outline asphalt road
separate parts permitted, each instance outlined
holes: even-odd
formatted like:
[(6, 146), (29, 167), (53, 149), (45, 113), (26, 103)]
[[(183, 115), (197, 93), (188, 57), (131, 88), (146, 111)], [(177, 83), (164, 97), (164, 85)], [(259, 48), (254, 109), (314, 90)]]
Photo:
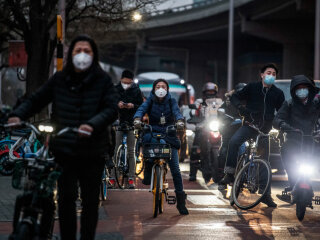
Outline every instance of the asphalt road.
[[(278, 205), (276, 209), (268, 208), (263, 203), (250, 210), (244, 211), (230, 206), (229, 201), (226, 197), (226, 192), (218, 192), (216, 184), (205, 185), (201, 178), (201, 173), (199, 173), (197, 182), (188, 182), (188, 164), (182, 164), (181, 167), (183, 175), (185, 188), (188, 195), (187, 207), (191, 213), (187, 216), (180, 216), (175, 206), (166, 204), (164, 213), (153, 219), (152, 214), (152, 195), (138, 178), (136, 190), (111, 190), (107, 201), (103, 202), (99, 210), (100, 215), (97, 230), (96, 240), (110, 239), (202, 239), (320, 239), (320, 206), (314, 206), (314, 210), (308, 209), (304, 220), (300, 223), (295, 217), (295, 207), (276, 199), (275, 194), (280, 193), (285, 185), (285, 176), (276, 176), (272, 184), (272, 193)], [(0, 240), (6, 239), (11, 230), (11, 218), (13, 209), (14, 197), (18, 192), (11, 189), (9, 177), (0, 177)], [(316, 195), (320, 196), (320, 184), (317, 180), (313, 185)], [(55, 226), (55, 234), (59, 234), (58, 220)], [(168, 184), (173, 187), (172, 180)], [(175, 194), (172, 190), (169, 194)]]

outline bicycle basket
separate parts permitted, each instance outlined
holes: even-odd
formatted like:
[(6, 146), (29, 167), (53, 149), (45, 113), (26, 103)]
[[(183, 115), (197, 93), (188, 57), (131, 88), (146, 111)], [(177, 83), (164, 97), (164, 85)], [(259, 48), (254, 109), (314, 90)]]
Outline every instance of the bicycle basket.
[(147, 143), (143, 145), (143, 156), (144, 158), (153, 159), (166, 159), (170, 160), (171, 158), (171, 148), (169, 144), (163, 144), (151, 143)]

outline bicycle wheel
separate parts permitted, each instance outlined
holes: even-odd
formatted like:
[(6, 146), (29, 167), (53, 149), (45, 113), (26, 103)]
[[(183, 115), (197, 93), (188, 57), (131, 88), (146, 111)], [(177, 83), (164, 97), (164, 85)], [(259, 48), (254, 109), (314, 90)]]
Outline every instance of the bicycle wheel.
[(269, 163), (261, 159), (255, 159), (251, 162), (246, 163), (236, 176), (232, 190), (232, 197), (235, 203), (239, 208), (244, 210), (252, 208), (258, 205), (267, 192), (270, 186), (271, 182), (271, 169)]
[(117, 151), (116, 160), (116, 164), (114, 168), (115, 174), (114, 174), (118, 185), (120, 189), (124, 189), (125, 185), (125, 182), (126, 174), (124, 171), (123, 167), (124, 149), (122, 145), (120, 145)]
[(136, 168), (135, 173), (136, 176), (140, 175), (143, 171), (145, 166), (144, 160), (142, 160), (141, 163), (136, 164)]
[(16, 237), (13, 239), (18, 240), (31, 240), (32, 238), (32, 234), (31, 225), (27, 223), (21, 223), (18, 227)]
[(154, 169), (154, 175), (153, 188), (152, 193), (153, 191), (153, 217), (156, 218), (158, 214), (160, 201), (160, 166), (158, 165), (156, 165)]
[(107, 190), (108, 192), (107, 188), (108, 174), (107, 170), (108, 171), (106, 167), (104, 167), (102, 175), (101, 190), (100, 189), (101, 199), (102, 201), (106, 201), (108, 193)]
[[(164, 201), (166, 192), (165, 191), (164, 187), (163, 185), (163, 189), (161, 193), (160, 192), (159, 207), (159, 212), (160, 214), (163, 213), (164, 209)], [(165, 181), (165, 170), (163, 175), (162, 182), (164, 185)]]

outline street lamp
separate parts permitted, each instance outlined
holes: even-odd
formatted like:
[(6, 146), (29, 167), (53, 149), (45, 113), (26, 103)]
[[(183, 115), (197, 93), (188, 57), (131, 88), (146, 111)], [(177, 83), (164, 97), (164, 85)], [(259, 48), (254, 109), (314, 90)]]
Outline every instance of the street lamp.
[(132, 20), (135, 22), (137, 22), (141, 20), (142, 19), (142, 15), (138, 12), (135, 12), (132, 17)]

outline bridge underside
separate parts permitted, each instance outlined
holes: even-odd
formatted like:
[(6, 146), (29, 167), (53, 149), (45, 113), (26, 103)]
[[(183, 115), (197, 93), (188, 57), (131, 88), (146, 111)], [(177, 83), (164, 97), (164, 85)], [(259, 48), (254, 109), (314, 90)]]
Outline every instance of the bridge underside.
[[(269, 1), (252, 1), (235, 9), (234, 44), (234, 82), (249, 82), (259, 79), (259, 69), (264, 63), (273, 62), (280, 67), (280, 78), (289, 78), (297, 74), (303, 74), (313, 77), (315, 1), (283, 0), (271, 0)], [(228, 19), (228, 11), (219, 14), (192, 21), (159, 27), (140, 29), (136, 35), (137, 41), (116, 46), (104, 52), (104, 59), (115, 64), (134, 69), (135, 56), (139, 55), (138, 72), (153, 71), (168, 71), (177, 73), (193, 85), (198, 93), (205, 82), (210, 81), (216, 82), (222, 90), (226, 89), (227, 71)], [(115, 61), (110, 55), (121, 52), (122, 61)]]

